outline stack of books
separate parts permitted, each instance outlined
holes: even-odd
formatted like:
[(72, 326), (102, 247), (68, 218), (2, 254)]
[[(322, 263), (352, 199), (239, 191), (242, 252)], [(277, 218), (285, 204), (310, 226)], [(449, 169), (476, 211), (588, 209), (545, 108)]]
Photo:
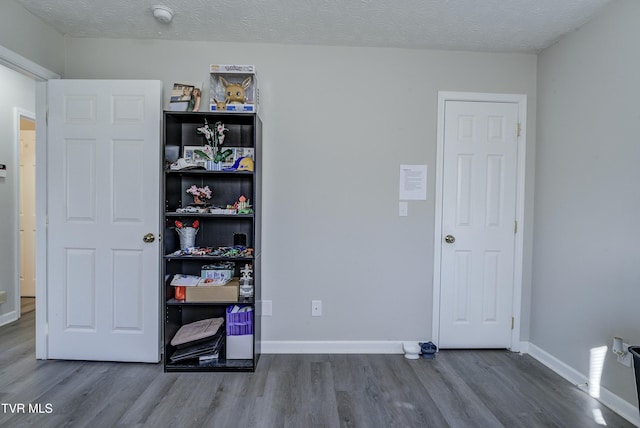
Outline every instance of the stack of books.
[(224, 318), (211, 318), (184, 325), (180, 328), (171, 341), (171, 344), (177, 348), (170, 357), (170, 363), (184, 362), (188, 360), (196, 360), (201, 363), (217, 360), (224, 341)]

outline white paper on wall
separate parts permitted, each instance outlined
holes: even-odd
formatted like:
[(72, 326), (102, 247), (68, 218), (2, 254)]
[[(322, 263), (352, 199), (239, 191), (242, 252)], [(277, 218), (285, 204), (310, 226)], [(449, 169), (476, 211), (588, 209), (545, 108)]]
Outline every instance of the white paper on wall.
[(399, 200), (426, 200), (427, 196), (427, 165), (412, 165), (400, 164), (400, 179)]

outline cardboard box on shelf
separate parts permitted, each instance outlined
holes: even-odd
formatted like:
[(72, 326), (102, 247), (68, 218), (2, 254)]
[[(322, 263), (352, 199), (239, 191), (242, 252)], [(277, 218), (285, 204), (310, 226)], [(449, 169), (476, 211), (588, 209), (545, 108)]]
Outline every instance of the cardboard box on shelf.
[(238, 280), (234, 279), (226, 285), (200, 285), (193, 287), (186, 287), (186, 302), (238, 302), (239, 288)]

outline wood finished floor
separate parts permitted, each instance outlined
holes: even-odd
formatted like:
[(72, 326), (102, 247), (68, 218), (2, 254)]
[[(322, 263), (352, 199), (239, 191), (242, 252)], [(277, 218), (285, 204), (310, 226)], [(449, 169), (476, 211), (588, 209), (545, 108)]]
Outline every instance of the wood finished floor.
[[(629, 423), (528, 356), (502, 351), (441, 351), (435, 360), (408, 360), (400, 355), (262, 355), (256, 373), (164, 373), (160, 364), (147, 364), (58, 361), (35, 361), (35, 312), (28, 312), (17, 322), (0, 328), (0, 404), (0, 427), (217, 427), (436, 427), (601, 427), (594, 420), (594, 412), (600, 412), (608, 427), (633, 427)], [(9, 404), (25, 404), (26, 413), (10, 413)], [(40, 405), (42, 413), (28, 413), (28, 405)]]
[(21, 314), (24, 315), (35, 310), (35, 297), (22, 297), (20, 298), (21, 302)]

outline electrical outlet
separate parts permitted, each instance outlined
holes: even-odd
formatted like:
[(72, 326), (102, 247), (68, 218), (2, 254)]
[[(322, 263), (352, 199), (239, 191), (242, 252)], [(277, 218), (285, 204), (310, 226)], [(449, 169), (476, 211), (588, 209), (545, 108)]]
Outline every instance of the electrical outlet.
[(313, 300), (311, 303), (311, 315), (314, 316), (322, 316), (322, 301), (318, 300)]
[(622, 364), (628, 367), (631, 367), (632, 363), (632, 356), (628, 349), (630, 345), (626, 343), (623, 343), (623, 349), (625, 350), (625, 354), (622, 355), (617, 357), (617, 361), (621, 364)]
[(7, 292), (5, 291), (0, 291), (0, 304), (5, 303), (7, 298), (6, 299)]

